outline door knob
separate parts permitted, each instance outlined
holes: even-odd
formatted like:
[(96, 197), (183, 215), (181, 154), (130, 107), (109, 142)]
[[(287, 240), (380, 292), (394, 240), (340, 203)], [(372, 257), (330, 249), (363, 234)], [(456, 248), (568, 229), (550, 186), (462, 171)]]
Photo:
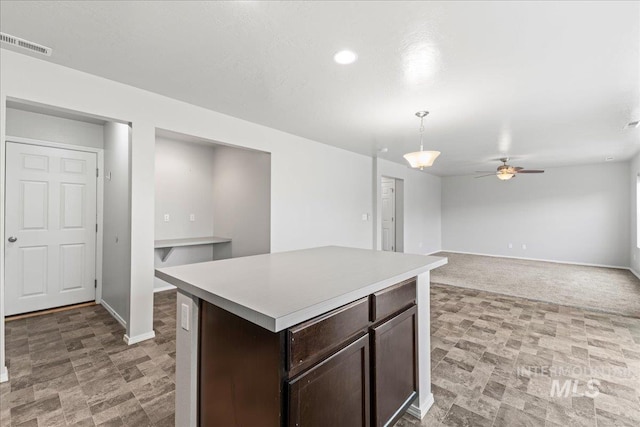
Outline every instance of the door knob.
[(14, 236), (10, 237), (9, 236), (8, 241), (12, 243), (17, 241), (17, 237), (12, 237)]

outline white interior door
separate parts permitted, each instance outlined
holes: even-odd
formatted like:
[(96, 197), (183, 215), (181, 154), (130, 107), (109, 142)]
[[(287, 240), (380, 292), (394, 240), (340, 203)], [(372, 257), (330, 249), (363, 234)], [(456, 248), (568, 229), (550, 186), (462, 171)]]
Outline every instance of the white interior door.
[(94, 153), (8, 142), (6, 146), (6, 174), (5, 267), (5, 314), (10, 315), (95, 300), (96, 256), (96, 202), (97, 182), (96, 173), (97, 155)]
[(395, 180), (383, 177), (381, 182), (382, 192), (382, 251), (396, 251), (395, 236)]

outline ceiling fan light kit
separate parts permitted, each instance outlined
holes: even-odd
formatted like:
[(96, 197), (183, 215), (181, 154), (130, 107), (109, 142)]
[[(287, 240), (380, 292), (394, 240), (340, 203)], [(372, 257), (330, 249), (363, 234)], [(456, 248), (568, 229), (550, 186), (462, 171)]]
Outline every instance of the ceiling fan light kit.
[(501, 180), (505, 181), (511, 179), (515, 177), (515, 173), (509, 173), (509, 171), (508, 170), (504, 170), (502, 171), (498, 171), (496, 175), (499, 180)]
[(408, 153), (403, 156), (412, 168), (418, 168), (422, 170), (426, 167), (432, 166), (437, 157), (441, 154), (439, 151), (425, 151), (423, 145), (423, 136), (424, 128), (423, 121), (425, 116), (430, 113), (427, 111), (420, 111), (415, 113), (416, 116), (420, 118), (421, 122), (420, 127), (420, 151)]
[(510, 159), (505, 157), (499, 160), (504, 163), (498, 167), (496, 172), (480, 171), (476, 171), (479, 173), (486, 173), (487, 175), (476, 176), (476, 178), (480, 178), (495, 175), (499, 180), (503, 181), (507, 181), (513, 178), (518, 174), (525, 173), (544, 173), (544, 170), (525, 169), (521, 167), (514, 167), (507, 164)]

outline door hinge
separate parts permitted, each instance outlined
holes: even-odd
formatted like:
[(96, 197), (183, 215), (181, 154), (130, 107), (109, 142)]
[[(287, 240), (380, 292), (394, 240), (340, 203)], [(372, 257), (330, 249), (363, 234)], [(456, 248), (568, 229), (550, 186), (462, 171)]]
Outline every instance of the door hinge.
[(98, 231), (98, 224), (96, 222), (95, 230), (97, 234)]
[(94, 288), (97, 288), (97, 279), (94, 279)]
[(100, 169), (96, 168), (96, 177), (100, 176), (99, 175), (99, 170)]

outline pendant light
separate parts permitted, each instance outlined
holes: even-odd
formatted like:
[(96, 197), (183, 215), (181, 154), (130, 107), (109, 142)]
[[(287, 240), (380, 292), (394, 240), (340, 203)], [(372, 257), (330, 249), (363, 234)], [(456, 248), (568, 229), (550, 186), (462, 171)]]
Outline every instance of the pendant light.
[(420, 111), (415, 113), (416, 116), (420, 118), (420, 151), (405, 154), (404, 157), (409, 163), (412, 168), (418, 168), (422, 170), (426, 167), (432, 166), (435, 160), (441, 153), (438, 151), (424, 151), (423, 144), (423, 138), (424, 128), (423, 121), (425, 116), (430, 113), (427, 111)]

